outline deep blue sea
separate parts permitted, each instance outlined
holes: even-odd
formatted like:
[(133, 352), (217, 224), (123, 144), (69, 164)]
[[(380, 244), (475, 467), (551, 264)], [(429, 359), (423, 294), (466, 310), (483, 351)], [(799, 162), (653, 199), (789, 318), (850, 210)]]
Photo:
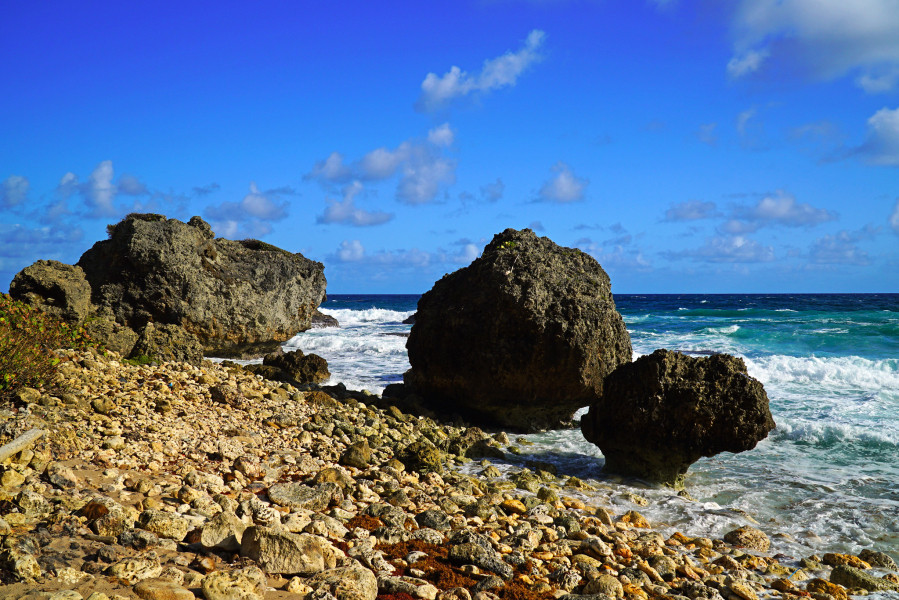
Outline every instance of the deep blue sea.
[[(615, 295), (615, 300), (631, 335), (635, 358), (661, 347), (697, 355), (724, 352), (744, 357), (750, 374), (764, 383), (777, 427), (755, 450), (739, 454), (723, 454), (696, 462), (686, 478), (693, 502), (666, 490), (602, 475), (602, 454), (574, 429), (525, 436), (535, 445), (522, 447), (527, 455), (497, 466), (504, 471), (533, 458), (555, 463), (569, 473), (594, 482), (599, 488), (592, 498), (624, 509), (638, 508), (654, 521), (692, 535), (719, 536), (738, 525), (755, 523), (773, 537), (774, 551), (798, 558), (815, 553), (871, 548), (887, 552), (899, 561), (899, 294), (835, 295)], [(335, 382), (379, 393), (388, 383), (400, 381), (409, 366), (404, 344), (410, 327), (400, 322), (415, 311), (418, 296), (359, 296), (331, 295), (321, 310), (337, 318), (342, 327), (312, 330), (300, 334), (286, 344), (327, 358)], [(633, 506), (627, 494), (637, 493), (651, 500), (649, 507)]]

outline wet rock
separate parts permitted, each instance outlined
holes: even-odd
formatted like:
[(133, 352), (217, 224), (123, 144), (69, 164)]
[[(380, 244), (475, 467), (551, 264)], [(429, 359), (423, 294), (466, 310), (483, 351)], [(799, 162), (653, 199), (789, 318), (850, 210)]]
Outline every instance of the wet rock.
[(868, 549), (864, 549), (859, 553), (859, 557), (866, 562), (875, 567), (892, 570), (899, 570), (895, 561), (890, 556), (885, 553)]
[(830, 582), (836, 584), (852, 589), (862, 589), (873, 592), (888, 591), (899, 592), (899, 584), (871, 575), (860, 569), (844, 565), (839, 565), (833, 568), (830, 577)]
[(330, 315), (324, 314), (317, 309), (313, 312), (312, 319), (312, 328), (317, 328), (340, 327), (340, 325), (337, 319)]
[(762, 552), (767, 552), (770, 547), (770, 540), (766, 534), (760, 530), (749, 526), (744, 526), (726, 533), (723, 539), (727, 542), (735, 546), (755, 550)]
[(495, 236), (479, 258), (468, 266), (444, 277), (419, 299), (417, 315), (407, 345), (411, 367), (404, 379), (428, 408), (442, 414), (460, 414), (469, 421), (530, 431), (559, 426), (570, 419), (578, 408), (592, 403), (602, 390), (603, 380), (617, 365), (631, 361), (630, 339), (612, 298), (608, 276), (593, 258), (579, 250), (559, 247), (547, 238), (538, 238), (531, 230), (507, 230)]
[(259, 567), (250, 566), (230, 571), (215, 571), (205, 576), (202, 581), (202, 591), (206, 600), (263, 600), (267, 589), (267, 579), (265, 574)]
[(441, 451), (431, 444), (423, 440), (419, 440), (410, 444), (400, 452), (398, 458), (403, 463), (407, 470), (423, 473), (443, 473), (443, 465), (445, 458)]
[(712, 456), (723, 451), (740, 452), (754, 448), (774, 426), (763, 385), (748, 375), (742, 359), (721, 354), (700, 359), (665, 350), (658, 350), (618, 369), (606, 379), (603, 393), (581, 420), (581, 428), (585, 437), (600, 448), (605, 458), (604, 471), (638, 477), (678, 488), (683, 488), (683, 480), (689, 466), (703, 456)]
[(326, 381), (331, 377), (326, 360), (317, 354), (304, 354), (300, 349), (285, 353), (272, 353), (265, 356), (263, 360), (263, 365), (279, 369), (286, 375), (281, 379), (302, 384), (309, 383), (321, 383)]
[(319, 573), (307, 579), (305, 583), (317, 592), (326, 591), (338, 600), (375, 600), (378, 594), (378, 581), (375, 575), (369, 570), (357, 564), (352, 564), (351, 566), (336, 568)]
[(252, 559), (267, 572), (288, 575), (309, 575), (335, 568), (339, 551), (324, 538), (309, 534), (295, 534), (264, 527), (254, 526), (246, 529), (241, 540), (240, 554)]

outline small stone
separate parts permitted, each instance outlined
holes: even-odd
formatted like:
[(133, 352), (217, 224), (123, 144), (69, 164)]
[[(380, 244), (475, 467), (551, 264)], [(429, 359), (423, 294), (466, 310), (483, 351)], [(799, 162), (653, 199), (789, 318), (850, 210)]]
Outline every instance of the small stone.
[(54, 463), (47, 467), (47, 476), (51, 484), (64, 489), (72, 489), (79, 485), (80, 481), (72, 469), (58, 463)]
[(230, 552), (237, 552), (240, 548), (240, 542), (247, 525), (231, 512), (221, 512), (210, 519), (202, 526), (199, 543), (207, 548), (214, 548)]
[(209, 574), (203, 579), (202, 588), (206, 600), (263, 600), (266, 592), (267, 584), (266, 574), (259, 567), (251, 566), (231, 571), (217, 571)]
[(335, 568), (316, 574), (305, 581), (314, 590), (313, 594), (323, 592), (328, 592), (338, 600), (376, 600), (378, 593), (378, 581), (373, 572), (357, 564), (347, 567)]
[(0, 552), (0, 570), (3, 570), (12, 575), (14, 580), (30, 581), (39, 578), (42, 572), (40, 566), (34, 556), (27, 552), (14, 548), (10, 548)]
[(503, 501), (500, 505), (502, 509), (509, 513), (521, 515), (527, 513), (527, 509), (523, 503), (519, 500), (512, 498)]
[(372, 455), (371, 449), (367, 441), (363, 440), (349, 446), (340, 457), (340, 464), (361, 469), (365, 469), (371, 464)]
[(601, 573), (595, 578), (589, 581), (583, 588), (583, 595), (603, 594), (615, 598), (622, 598), (624, 595), (624, 590), (622, 585), (617, 578), (605, 573)]
[(753, 589), (744, 582), (738, 581), (732, 581), (729, 586), (730, 591), (741, 599), (744, 600), (758, 600), (758, 597)]
[(766, 534), (760, 530), (749, 526), (745, 526), (726, 533), (723, 540), (737, 547), (746, 548), (763, 552), (767, 552), (770, 547), (770, 540)]
[(240, 554), (252, 559), (267, 572), (288, 575), (308, 575), (335, 568), (339, 551), (324, 538), (309, 534), (295, 534), (260, 526), (254, 526), (246, 529), (242, 537)]
[(858, 554), (859, 558), (875, 567), (892, 570), (899, 570), (895, 561), (890, 556), (883, 552), (875, 551), (868, 549), (864, 549)]
[(186, 536), (191, 527), (189, 522), (179, 515), (159, 510), (151, 509), (142, 512), (139, 517), (139, 522), (144, 529), (153, 533), (162, 538), (172, 539), (176, 541), (182, 541)]
[(195, 595), (187, 589), (173, 582), (160, 579), (149, 579), (137, 583), (133, 588), (134, 593), (143, 600), (195, 600)]
[(819, 578), (816, 578), (809, 581), (806, 585), (806, 591), (815, 594), (826, 594), (832, 597), (836, 600), (848, 600), (848, 595), (846, 590), (841, 586)]
[(158, 577), (162, 571), (162, 567), (155, 552), (149, 552), (149, 553), (125, 559), (116, 563), (109, 567), (107, 571), (110, 575), (118, 578), (123, 581), (126, 585), (133, 585), (143, 580)]
[(620, 522), (627, 523), (637, 528), (650, 528), (650, 525), (647, 519), (640, 513), (632, 510), (627, 512), (621, 517)]

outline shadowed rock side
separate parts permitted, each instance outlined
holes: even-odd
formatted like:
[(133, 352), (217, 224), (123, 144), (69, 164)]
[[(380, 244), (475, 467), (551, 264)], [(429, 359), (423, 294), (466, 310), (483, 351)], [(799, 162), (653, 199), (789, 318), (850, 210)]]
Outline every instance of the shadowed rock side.
[(682, 489), (688, 467), (701, 457), (709, 457), (724, 451), (739, 452), (754, 448), (775, 425), (769, 410), (767, 395), (761, 383), (748, 375), (743, 359), (723, 354), (702, 358), (693, 358), (677, 352), (658, 350), (617, 369), (606, 379), (601, 397), (581, 420), (581, 428), (586, 439), (599, 447), (605, 457), (605, 471), (633, 476)]
[(235, 356), (269, 351), (298, 332), (310, 328), (313, 312), (324, 297), (326, 284), (322, 264), (255, 240), (233, 241), (215, 237), (208, 224), (196, 216), (187, 223), (157, 215), (130, 215), (110, 229), (110, 239), (98, 242), (82, 256), (78, 263), (92, 289), (92, 300), (101, 310), (109, 309), (117, 322), (138, 330), (150, 322), (178, 325), (198, 338), (206, 355)]
[(593, 402), (602, 390), (603, 378), (621, 364), (630, 361), (632, 353), (629, 336), (612, 298), (608, 276), (593, 258), (576, 249), (560, 247), (547, 238), (539, 238), (530, 230), (508, 229), (494, 237), (481, 256), (469, 266), (442, 278), (420, 300), (407, 346), (411, 368), (405, 375), (405, 383), (425, 407), (443, 414), (458, 414), (477, 424), (502, 426), (527, 431), (558, 427), (571, 418), (576, 410)]

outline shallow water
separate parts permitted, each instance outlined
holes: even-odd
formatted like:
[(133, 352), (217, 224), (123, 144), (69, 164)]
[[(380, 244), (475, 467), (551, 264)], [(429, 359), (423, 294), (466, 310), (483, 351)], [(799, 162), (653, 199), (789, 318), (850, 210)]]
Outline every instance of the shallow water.
[[(521, 447), (527, 454), (499, 468), (503, 470), (534, 459), (555, 463), (563, 472), (594, 480), (603, 487), (593, 499), (629, 505), (623, 494), (635, 491), (653, 500), (652, 506), (639, 509), (652, 519), (693, 535), (720, 536), (729, 529), (756, 520), (774, 539), (775, 550), (798, 557), (816, 552), (876, 549), (899, 557), (899, 295), (627, 295), (615, 297), (631, 336), (635, 357), (662, 347), (699, 355), (722, 351), (743, 357), (750, 374), (764, 383), (777, 427), (755, 450), (735, 455), (727, 453), (699, 461), (689, 470), (686, 485), (695, 502), (689, 502), (666, 490), (601, 475), (602, 453), (573, 429), (525, 436), (534, 445)], [(331, 296), (321, 310), (337, 318), (342, 327), (304, 331), (284, 345), (316, 353), (328, 359), (333, 383), (340, 381), (352, 389), (366, 389), (379, 394), (387, 384), (400, 381), (409, 366), (404, 344), (410, 327), (401, 322), (414, 312), (418, 296)]]

